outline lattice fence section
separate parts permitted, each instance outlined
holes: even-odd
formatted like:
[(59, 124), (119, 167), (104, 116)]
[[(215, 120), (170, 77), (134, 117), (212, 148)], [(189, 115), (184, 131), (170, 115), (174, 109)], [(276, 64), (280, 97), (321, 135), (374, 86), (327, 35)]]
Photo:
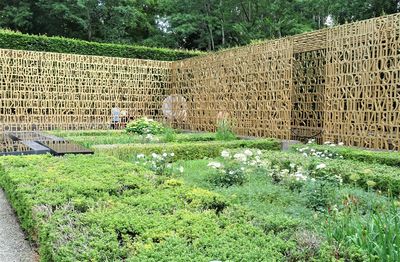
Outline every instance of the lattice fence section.
[(271, 137), (286, 139), (290, 139), (290, 118), (291, 110), (290, 93), (292, 86), (292, 60), (293, 52), (292, 42), (287, 39), (272, 41), (263, 44), (225, 51), (203, 57), (194, 58), (174, 63), (173, 76), (173, 93), (186, 103), (181, 103), (177, 106), (187, 111), (183, 118), (176, 119), (175, 123), (178, 127), (191, 130), (214, 131), (219, 120), (226, 118), (231, 120), (237, 133), (241, 135)]
[(326, 68), (326, 50), (316, 50), (307, 52), (294, 54), (293, 73), (292, 108), (292, 120), (291, 124), (292, 132), (292, 139), (297, 140), (302, 140), (315, 139), (320, 142), (322, 141), (324, 106), (324, 96)]
[(161, 117), (161, 105), (171, 86), (171, 62), (166, 62), (141, 60), (64, 54), (5, 50), (0, 50), (0, 131), (14, 130), (73, 129), (95, 129), (110, 128), (111, 119), (111, 109), (115, 106), (126, 113), (125, 118), (135, 118), (143, 115), (155, 118)]
[(393, 15), (342, 26), (329, 30), (327, 41), (327, 75), (325, 115), (324, 124), (324, 140), (335, 141), (343, 141), (348, 145), (384, 149), (400, 149), (400, 14)]

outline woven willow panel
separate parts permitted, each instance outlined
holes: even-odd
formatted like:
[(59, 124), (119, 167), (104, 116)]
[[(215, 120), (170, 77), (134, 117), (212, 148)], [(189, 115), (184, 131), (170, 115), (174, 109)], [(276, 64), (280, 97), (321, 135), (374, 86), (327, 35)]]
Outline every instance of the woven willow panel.
[(187, 116), (182, 120), (175, 123), (179, 128), (203, 131), (214, 131), (219, 120), (226, 118), (231, 120), (237, 133), (241, 135), (271, 137), (286, 139), (290, 139), (290, 118), (291, 110), (290, 93), (292, 86), (292, 45), (290, 40), (284, 39), (276, 41), (271, 41), (263, 44), (225, 51), (203, 57), (194, 58), (174, 63), (173, 76), (173, 88), (172, 93), (186, 98)]
[(324, 112), (324, 98), (325, 80), (326, 54), (325, 50), (317, 50), (307, 52), (294, 54), (293, 75), (292, 105), (292, 120), (291, 124), (292, 132), (292, 139), (297, 140), (302, 140), (315, 139), (322, 143), (323, 122)]
[(327, 41), (327, 80), (325, 97), (324, 141), (342, 141), (348, 145), (384, 149), (400, 149), (400, 15), (397, 14), (338, 27), (329, 31)]
[(0, 98), (0, 131), (9, 130), (78, 129), (109, 128), (111, 121), (111, 109), (115, 105), (122, 111), (126, 111), (130, 118), (135, 118), (143, 115), (159, 119), (162, 101), (170, 88), (171, 62), (165, 62), (114, 58), (38, 52), (31, 52), (0, 49)]

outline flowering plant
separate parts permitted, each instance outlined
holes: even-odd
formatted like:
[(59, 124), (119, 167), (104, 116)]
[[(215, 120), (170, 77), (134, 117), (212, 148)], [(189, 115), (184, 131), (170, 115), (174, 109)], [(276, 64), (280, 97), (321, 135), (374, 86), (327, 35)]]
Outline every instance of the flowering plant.
[(143, 154), (138, 154), (135, 158), (135, 163), (147, 168), (151, 170), (157, 175), (164, 175), (169, 176), (173, 174), (174, 172), (179, 173), (183, 173), (185, 169), (181, 166), (174, 168), (172, 164), (175, 154), (173, 153), (167, 153), (165, 152), (161, 154), (153, 153), (152, 152), (151, 156), (146, 156)]
[[(342, 157), (340, 154), (332, 152), (330, 152), (327, 150), (323, 150), (323, 151), (310, 147), (307, 146), (305, 147), (295, 149), (304, 156), (307, 157), (315, 157), (327, 159), (335, 159), (340, 158), (338, 159), (343, 159), (343, 155)], [(337, 146), (335, 144), (331, 144), (329, 145), (333, 145)]]
[(160, 141), (159, 138), (158, 138), (151, 134), (147, 134), (145, 135), (141, 135), (140, 138), (142, 143), (156, 143)]
[(211, 168), (215, 170), (210, 178), (210, 181), (215, 184), (221, 186), (231, 186), (236, 184), (241, 185), (246, 181), (246, 174), (249, 173), (255, 169), (260, 167), (263, 163), (261, 160), (261, 150), (255, 150), (245, 149), (235, 153), (224, 149), (221, 153), (222, 161), (220, 162), (211, 162), (207, 165)]
[(152, 134), (154, 135), (163, 133), (165, 128), (162, 124), (146, 117), (143, 117), (132, 122), (128, 123), (125, 130), (129, 133), (134, 133), (142, 135)]

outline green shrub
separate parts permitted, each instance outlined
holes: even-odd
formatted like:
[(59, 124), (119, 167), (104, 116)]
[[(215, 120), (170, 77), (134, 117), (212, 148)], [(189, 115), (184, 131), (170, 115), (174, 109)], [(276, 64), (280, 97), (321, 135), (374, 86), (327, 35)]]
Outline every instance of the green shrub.
[(152, 119), (149, 119), (145, 117), (138, 119), (127, 124), (126, 128), (124, 129), (129, 133), (133, 133), (141, 135), (145, 135), (149, 134), (156, 135), (161, 134), (164, 132), (165, 128), (162, 123), (160, 123)]
[(174, 160), (184, 160), (201, 159), (207, 157), (211, 158), (220, 156), (223, 149), (242, 148), (257, 148), (263, 150), (280, 150), (281, 145), (279, 141), (272, 139), (262, 139), (258, 140), (240, 140), (224, 142), (220, 141), (202, 142), (184, 143), (152, 144), (142, 144), (120, 145), (99, 145), (91, 147), (98, 153), (114, 156), (121, 160), (128, 161), (133, 161), (137, 154), (144, 154), (148, 156), (154, 153), (160, 154), (166, 152), (175, 154)]
[(238, 139), (232, 130), (232, 126), (231, 123), (227, 120), (220, 120), (218, 122), (216, 134), (216, 138), (217, 140), (228, 141)]
[(203, 54), (197, 51), (187, 51), (158, 48), (152, 48), (141, 46), (114, 44), (91, 42), (67, 38), (57, 37), (52, 37), (24, 34), (0, 29), (0, 48), (7, 49), (50, 52), (78, 54), (83, 55), (90, 55), (116, 57), (132, 58), (167, 61), (174, 61), (196, 56)]
[(177, 140), (177, 135), (174, 129), (170, 128), (165, 128), (164, 133), (162, 140), (164, 142), (176, 142)]
[(356, 210), (351, 210), (344, 212), (340, 212), (327, 217), (327, 221), (323, 226), (324, 232), (327, 236), (329, 241), (358, 250), (358, 257), (362, 257), (357, 261), (400, 261), (400, 210), (394, 206), (390, 206), (387, 210), (378, 212), (371, 212), (365, 215), (361, 214)]
[(222, 170), (220, 169), (215, 170), (212, 174), (209, 175), (208, 180), (213, 184), (217, 186), (225, 187), (229, 187), (235, 185), (242, 185), (246, 182), (247, 178), (245, 171), (241, 169), (241, 165), (237, 163), (224, 163), (224, 167)]
[[(94, 145), (100, 145), (123, 144), (142, 143), (146, 138), (141, 135), (137, 135), (123, 131), (111, 130), (104, 130), (96, 131), (87, 130), (83, 131), (53, 131), (48, 133), (62, 137), (68, 140), (79, 144), (86, 147), (91, 147)], [(213, 141), (215, 140), (215, 133), (179, 133), (175, 135), (175, 142), (179, 143), (186, 142)], [(166, 135), (162, 134), (160, 135), (155, 135), (152, 141), (153, 143), (160, 142), (166, 142)]]
[(284, 260), (286, 250), (292, 247), (293, 243), (288, 244), (287, 240), (271, 233), (266, 234), (262, 229), (252, 224), (252, 218), (238, 207), (231, 206), (228, 200), (218, 194), (188, 186), (181, 182), (163, 177), (154, 176), (151, 172), (114, 158), (95, 156), (67, 156), (58, 158), (49, 156), (1, 157), (0, 182), (17, 214), (22, 226), (39, 246), (40, 261), (209, 261), (217, 259), (223, 261), (261, 261), (267, 257), (273, 260)]
[(355, 184), (367, 190), (372, 189), (369, 185), (372, 180), (375, 184), (373, 189), (377, 191), (382, 191), (390, 194), (399, 195), (400, 193), (400, 169), (385, 165), (341, 159), (322, 159), (318, 157), (304, 157), (303, 155), (296, 153), (275, 153), (271, 151), (265, 154), (265, 157), (276, 165), (284, 167), (289, 162), (301, 166), (306, 170), (315, 168), (315, 166), (321, 163), (325, 163), (326, 167), (325, 172), (333, 177), (341, 177), (344, 183), (351, 184)]
[(350, 147), (340, 146), (327, 146), (312, 144), (307, 145), (294, 145), (292, 148), (295, 150), (306, 147), (315, 149), (321, 151), (327, 151), (328, 153), (340, 155), (345, 159), (353, 160), (362, 162), (371, 163), (383, 164), (389, 166), (400, 167), (400, 152), (395, 152), (375, 151)]

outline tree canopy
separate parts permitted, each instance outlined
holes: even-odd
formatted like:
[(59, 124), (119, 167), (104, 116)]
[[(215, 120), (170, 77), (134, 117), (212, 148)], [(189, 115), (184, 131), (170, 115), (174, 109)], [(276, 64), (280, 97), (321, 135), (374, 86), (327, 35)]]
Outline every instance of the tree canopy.
[(1, 0), (0, 5), (0, 27), (32, 34), (45, 34), (51, 36), (62, 36), (92, 41), (137, 44), (155, 47), (182, 48), (190, 49), (211, 50), (247, 44), (254, 40), (275, 38), (309, 31), (333, 25), (360, 20), (400, 11), (400, 0), (217, 0), (61, 0)]

